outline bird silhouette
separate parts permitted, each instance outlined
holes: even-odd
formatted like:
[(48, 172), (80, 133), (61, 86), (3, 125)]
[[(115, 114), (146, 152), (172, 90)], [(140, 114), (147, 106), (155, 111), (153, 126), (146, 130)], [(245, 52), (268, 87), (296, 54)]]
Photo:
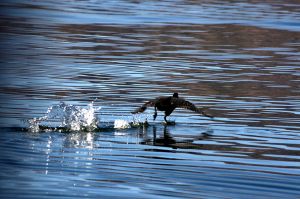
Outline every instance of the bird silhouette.
[(204, 112), (206, 108), (199, 108), (197, 107), (192, 103), (178, 96), (178, 93), (174, 93), (173, 96), (164, 97), (166, 96), (158, 97), (156, 98), (147, 102), (140, 107), (136, 109), (132, 112), (132, 114), (141, 113), (145, 111), (148, 107), (154, 107), (155, 111), (153, 116), (153, 120), (155, 120), (157, 116), (157, 110), (165, 112), (164, 119), (166, 123), (169, 123), (166, 118), (177, 108), (182, 108), (190, 110), (211, 118), (214, 117)]

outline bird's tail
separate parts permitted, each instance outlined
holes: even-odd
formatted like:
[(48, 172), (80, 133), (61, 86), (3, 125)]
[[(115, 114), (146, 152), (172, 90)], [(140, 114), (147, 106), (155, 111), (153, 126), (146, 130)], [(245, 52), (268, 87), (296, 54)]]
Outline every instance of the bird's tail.
[(151, 107), (155, 105), (153, 101), (148, 101), (150, 102), (146, 102), (145, 104), (131, 112), (133, 114), (140, 113), (144, 112), (147, 108), (147, 107)]

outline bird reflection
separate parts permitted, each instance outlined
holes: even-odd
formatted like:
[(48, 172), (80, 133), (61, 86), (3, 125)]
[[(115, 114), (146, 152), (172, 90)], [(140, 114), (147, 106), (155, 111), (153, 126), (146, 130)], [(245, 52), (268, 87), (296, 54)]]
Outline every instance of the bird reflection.
[(176, 140), (171, 136), (169, 131), (167, 127), (168, 126), (164, 126), (163, 133), (163, 137), (161, 138), (157, 138), (157, 129), (154, 125), (153, 130), (153, 145), (160, 145), (169, 147), (173, 147), (172, 145), (176, 144)]
[(207, 130), (207, 131), (195, 136), (187, 138), (188, 139), (181, 139), (179, 140), (174, 138), (170, 132), (170, 131), (167, 125), (165, 125), (163, 129), (162, 137), (158, 137), (158, 131), (156, 126), (153, 126), (152, 130), (153, 136), (151, 139), (147, 135), (144, 140), (141, 144), (144, 144), (158, 146), (170, 147), (175, 149), (180, 148), (186, 148), (184, 149), (192, 148), (196, 149), (195, 148), (199, 149), (203, 147), (199, 144), (195, 144), (194, 141), (208, 139), (212, 136), (212, 130)]

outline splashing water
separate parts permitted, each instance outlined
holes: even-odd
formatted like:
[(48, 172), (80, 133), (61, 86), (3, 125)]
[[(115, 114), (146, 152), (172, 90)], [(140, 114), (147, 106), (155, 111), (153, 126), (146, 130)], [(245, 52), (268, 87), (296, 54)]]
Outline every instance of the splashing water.
[(132, 116), (132, 126), (139, 126), (143, 124), (148, 124), (148, 121), (151, 116), (150, 114), (135, 114), (133, 115)]
[(114, 121), (114, 128), (121, 129), (129, 128), (132, 126), (130, 124), (127, 120), (117, 119)]
[[(45, 115), (41, 117), (29, 119), (27, 122), (29, 125), (28, 130), (31, 132), (49, 131), (56, 130), (65, 132), (70, 131), (94, 131), (100, 128), (99, 125), (99, 120), (95, 113), (101, 109), (101, 107), (94, 107), (93, 102), (88, 104), (87, 108), (84, 108), (62, 102), (61, 103), (53, 105), (49, 107)], [(133, 127), (137, 127), (148, 126), (147, 120), (151, 116), (147, 114), (136, 114), (131, 116), (133, 118), (121, 119), (116, 119), (113, 124), (113, 128), (118, 129), (124, 129)]]
[(29, 131), (34, 132), (39, 132), (41, 123), (46, 124), (44, 125), (50, 127), (57, 124), (61, 127), (73, 131), (79, 131), (83, 130), (87, 131), (91, 131), (95, 130), (98, 126), (99, 121), (95, 114), (96, 111), (100, 110), (101, 107), (95, 108), (94, 109), (93, 102), (89, 103), (87, 108), (83, 108), (73, 105), (67, 104), (63, 102), (49, 107), (45, 115), (39, 118), (35, 118), (28, 120), (29, 126)]

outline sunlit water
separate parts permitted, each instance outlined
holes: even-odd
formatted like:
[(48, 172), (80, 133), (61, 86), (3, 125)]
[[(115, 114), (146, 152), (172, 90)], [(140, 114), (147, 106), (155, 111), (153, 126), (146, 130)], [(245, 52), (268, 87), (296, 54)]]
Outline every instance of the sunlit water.
[[(285, 198), (300, 198), (300, 13), (300, 5), (298, 1), (168, 1), (45, 1), (0, 1), (0, 43), (1, 49), (0, 76), (1, 80), (0, 91), (1, 102), (0, 139), (0, 198), (83, 198)], [(151, 107), (146, 113), (134, 116), (130, 112), (148, 100), (161, 95), (172, 95), (173, 91), (199, 106), (207, 106), (215, 117), (211, 119), (185, 110), (176, 109), (169, 119), (176, 125), (163, 125), (163, 112), (153, 121)]]

